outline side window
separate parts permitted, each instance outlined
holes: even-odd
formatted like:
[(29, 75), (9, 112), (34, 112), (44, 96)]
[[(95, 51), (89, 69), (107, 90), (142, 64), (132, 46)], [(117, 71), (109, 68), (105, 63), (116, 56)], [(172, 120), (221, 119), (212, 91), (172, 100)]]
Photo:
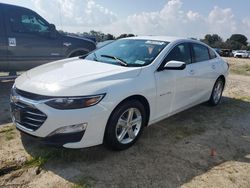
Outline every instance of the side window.
[(193, 47), (194, 56), (194, 60), (195, 62), (199, 62), (206, 61), (210, 59), (209, 52), (207, 47), (200, 44), (193, 43), (192, 45)]
[(191, 59), (190, 48), (188, 43), (183, 43), (181, 44), (180, 44), (173, 48), (168, 55), (165, 60), (165, 62), (171, 61), (172, 60), (185, 62), (185, 63), (189, 64), (191, 63)]
[(213, 50), (211, 49), (209, 49), (210, 59), (214, 59), (218, 57), (217, 56)]
[(47, 23), (41, 19), (38, 15), (34, 14), (32, 14), (32, 12), (25, 11), (23, 11), (18, 12), (11, 12), (9, 16), (9, 20), (12, 32), (27, 33), (48, 33), (49, 31), (49, 27)]

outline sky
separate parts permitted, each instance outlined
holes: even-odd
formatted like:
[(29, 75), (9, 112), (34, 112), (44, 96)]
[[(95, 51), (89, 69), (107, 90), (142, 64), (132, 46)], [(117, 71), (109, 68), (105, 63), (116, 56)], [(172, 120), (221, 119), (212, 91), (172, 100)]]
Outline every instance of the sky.
[(37, 0), (0, 0), (1, 2), (23, 6), (31, 9), (35, 11), (51, 23), (55, 24), (57, 29), (61, 29), (70, 32), (88, 32), (91, 30), (95, 30), (113, 34), (117, 36), (123, 33), (132, 33), (138, 35), (164, 35), (186, 37), (203, 38), (205, 34), (219, 34), (225, 40), (235, 33), (245, 34), (250, 39), (250, 1), (244, 0), (194, 0), (117, 0), (113, 1), (109, 0)]

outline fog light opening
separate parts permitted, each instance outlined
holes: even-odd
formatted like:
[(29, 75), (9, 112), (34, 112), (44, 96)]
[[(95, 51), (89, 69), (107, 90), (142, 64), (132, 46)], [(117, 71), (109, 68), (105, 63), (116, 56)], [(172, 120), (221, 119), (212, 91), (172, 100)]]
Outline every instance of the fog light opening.
[(88, 124), (86, 123), (81, 123), (83, 124), (79, 124), (67, 126), (59, 128), (54, 131), (47, 136), (52, 136), (57, 134), (61, 134), (74, 133), (81, 132), (86, 130)]

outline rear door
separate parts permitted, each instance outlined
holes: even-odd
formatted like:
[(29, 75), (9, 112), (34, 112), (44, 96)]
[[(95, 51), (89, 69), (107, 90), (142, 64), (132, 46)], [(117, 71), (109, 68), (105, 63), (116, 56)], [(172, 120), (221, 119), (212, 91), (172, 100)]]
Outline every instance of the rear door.
[(218, 75), (217, 70), (218, 72), (219, 66), (218, 68), (219, 64), (217, 62), (217, 58), (215, 53), (210, 52), (209, 48), (204, 45), (196, 43), (192, 43), (192, 47), (194, 63), (196, 79), (197, 79), (196, 83), (196, 87), (195, 100), (200, 101), (204, 101), (208, 100), (211, 94), (212, 89), (216, 79), (217, 79)]
[(37, 14), (29, 9), (13, 7), (9, 7), (5, 9), (6, 17), (6, 22), (9, 27), (7, 28), (8, 34), (7, 36), (8, 40), (8, 52), (10, 63), (10, 67), (13, 67), (13, 69), (18, 69), (22, 70), (29, 69), (35, 66), (37, 66), (43, 63), (63, 58), (62, 57), (62, 40), (60, 35), (54, 36), (52, 38), (49, 23)]
[(6, 32), (6, 28), (4, 22), (4, 18), (3, 11), (2, 12), (3, 7), (0, 4), (0, 72), (2, 71), (6, 71), (8, 68), (7, 51), (7, 43)]

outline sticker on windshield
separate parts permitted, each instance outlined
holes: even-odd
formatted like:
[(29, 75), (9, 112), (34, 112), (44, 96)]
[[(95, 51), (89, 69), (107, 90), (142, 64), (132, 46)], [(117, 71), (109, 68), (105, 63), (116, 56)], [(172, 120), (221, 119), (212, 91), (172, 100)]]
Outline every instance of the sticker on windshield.
[(156, 41), (151, 41), (149, 40), (145, 42), (146, 44), (159, 45), (164, 45), (165, 43), (166, 42)]
[(144, 65), (145, 63), (145, 61), (137, 60), (136, 59), (135, 64)]

